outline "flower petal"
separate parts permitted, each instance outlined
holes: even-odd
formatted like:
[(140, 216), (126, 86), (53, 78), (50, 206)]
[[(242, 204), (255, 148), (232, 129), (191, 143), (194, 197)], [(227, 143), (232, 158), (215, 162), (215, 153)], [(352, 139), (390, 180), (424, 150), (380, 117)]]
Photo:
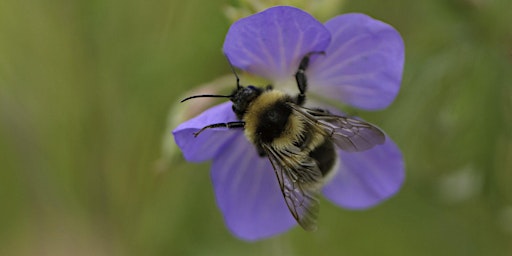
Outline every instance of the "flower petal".
[(285, 231), (297, 224), (288, 209), (279, 187), (275, 173), (267, 157), (259, 157), (254, 146), (248, 142), (244, 135), (234, 137), (226, 146), (225, 150), (214, 159), (211, 172), (217, 203), (223, 214), (228, 227), (237, 237), (247, 240), (255, 240), (271, 236)]
[(323, 192), (328, 199), (344, 208), (359, 209), (363, 209), (373, 206), (390, 197), (400, 189), (405, 177), (403, 158), (399, 148), (388, 136), (385, 143), (363, 152), (350, 153), (339, 151), (340, 161), (340, 168), (331, 181), (324, 187)]
[(194, 137), (193, 133), (210, 124), (230, 122), (238, 120), (231, 108), (232, 104), (231, 102), (226, 102), (208, 109), (196, 117), (181, 124), (173, 131), (174, 138), (176, 143), (182, 151), (186, 161), (197, 162), (205, 161), (213, 158), (218, 152), (224, 148), (225, 144), (231, 140), (234, 136), (243, 134), (242, 130), (239, 129), (215, 128), (204, 130), (199, 136)]
[(332, 35), (332, 41), (324, 56), (319, 56), (312, 64), (307, 74), (311, 87), (315, 87), (315, 92), (326, 97), (334, 98), (352, 106), (368, 110), (375, 110), (387, 107), (394, 99), (398, 93), (402, 77), (404, 61), (404, 45), (400, 34), (391, 26), (363, 14), (353, 13), (338, 16), (328, 21), (325, 25)]
[(320, 51), (324, 51), (330, 42), (330, 33), (320, 22), (307, 13), (297, 8), (288, 6), (277, 6), (239, 20), (230, 27), (225, 39), (223, 50), (234, 66), (254, 74), (264, 77), (273, 81), (288, 79), (296, 72), (299, 63), (302, 57), (309, 52)]

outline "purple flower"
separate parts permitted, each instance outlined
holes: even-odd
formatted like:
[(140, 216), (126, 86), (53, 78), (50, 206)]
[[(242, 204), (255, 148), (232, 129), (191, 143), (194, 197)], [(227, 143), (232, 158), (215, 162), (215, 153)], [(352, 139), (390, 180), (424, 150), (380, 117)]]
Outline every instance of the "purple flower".
[[(302, 57), (308, 53), (324, 51), (325, 55), (314, 55), (306, 72), (309, 86), (307, 96), (315, 95), (328, 99), (335, 100), (366, 110), (375, 110), (387, 107), (394, 99), (400, 87), (404, 58), (403, 42), (398, 32), (390, 26), (362, 14), (346, 14), (338, 16), (322, 24), (308, 14), (294, 7), (278, 6), (237, 21), (232, 25), (226, 37), (223, 50), (234, 66), (272, 81), (276, 89), (289, 90), (295, 95), (299, 92), (293, 76)], [(209, 124), (238, 121), (231, 108), (231, 101), (210, 108), (195, 118), (181, 124), (173, 132), (177, 144), (181, 149), (186, 160), (193, 162), (212, 161), (211, 175), (217, 203), (230, 230), (238, 237), (247, 240), (256, 240), (284, 232), (297, 224), (287, 207), (271, 164), (268, 158), (259, 156), (254, 146), (247, 139), (241, 129), (214, 128), (205, 130), (196, 138), (192, 134)], [(404, 164), (400, 150), (387, 136), (385, 143), (363, 152), (349, 153), (339, 150), (339, 167), (333, 178), (321, 189), (325, 197), (341, 207), (352, 209), (363, 209), (376, 205), (396, 193), (402, 185), (404, 178)]]

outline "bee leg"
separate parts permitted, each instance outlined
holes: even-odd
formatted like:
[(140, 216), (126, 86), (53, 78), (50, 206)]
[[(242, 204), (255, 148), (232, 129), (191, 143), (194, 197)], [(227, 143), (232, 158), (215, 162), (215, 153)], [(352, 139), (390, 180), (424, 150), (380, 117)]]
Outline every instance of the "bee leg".
[[(316, 108), (314, 108), (312, 109), (318, 112), (326, 114), (330, 114), (330, 111), (326, 109)], [(313, 112), (312, 115), (315, 115)]]
[(303, 105), (305, 101), (305, 93), (307, 89), (307, 78), (305, 74), (306, 69), (309, 65), (310, 56), (314, 54), (325, 54), (325, 52), (321, 51), (317, 52), (311, 52), (305, 55), (302, 59), (300, 63), (297, 71), (295, 74), (295, 78), (299, 89), (299, 93), (297, 96), (296, 103), (299, 105)]
[(204, 127), (197, 132), (194, 133), (194, 137), (196, 137), (205, 130), (207, 129), (220, 127), (224, 127), (229, 129), (234, 128), (244, 128), (245, 124), (245, 122), (241, 121), (237, 121), (233, 122), (223, 123), (212, 124)]
[(262, 157), (266, 156), (267, 155), (265, 151), (261, 146), (257, 146), (257, 151), (259, 156)]

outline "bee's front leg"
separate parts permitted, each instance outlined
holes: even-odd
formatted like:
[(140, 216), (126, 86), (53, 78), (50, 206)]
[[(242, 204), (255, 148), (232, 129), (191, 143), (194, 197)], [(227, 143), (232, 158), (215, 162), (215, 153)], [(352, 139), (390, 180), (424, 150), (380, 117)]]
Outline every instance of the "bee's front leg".
[(205, 130), (207, 129), (220, 127), (224, 127), (229, 129), (236, 128), (244, 128), (245, 126), (245, 122), (243, 121), (237, 121), (233, 122), (223, 123), (212, 124), (204, 127), (197, 132), (194, 133), (194, 137), (196, 137)]
[(309, 65), (310, 56), (314, 54), (325, 54), (325, 52), (321, 51), (317, 52), (311, 52), (305, 55), (302, 59), (300, 63), (297, 71), (295, 74), (295, 78), (298, 86), (299, 92), (296, 99), (296, 104), (301, 105), (305, 104), (304, 103), (306, 98), (305, 93), (307, 89), (307, 78), (305, 74), (306, 69)]

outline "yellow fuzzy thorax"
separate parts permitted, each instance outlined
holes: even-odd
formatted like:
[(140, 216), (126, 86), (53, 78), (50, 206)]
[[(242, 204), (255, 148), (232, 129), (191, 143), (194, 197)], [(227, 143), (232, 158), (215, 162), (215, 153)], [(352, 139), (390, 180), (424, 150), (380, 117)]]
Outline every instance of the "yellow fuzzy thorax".
[[(257, 144), (256, 138), (258, 137), (256, 133), (257, 128), (260, 123), (261, 114), (263, 114), (278, 101), (286, 100), (289, 96), (282, 91), (274, 90), (264, 92), (249, 105), (247, 113), (244, 116), (242, 120), (246, 122), (245, 131), (245, 135), (253, 144)], [(271, 143), (274, 148), (280, 150), (290, 147), (294, 143), (302, 140), (304, 135), (304, 129), (313, 129), (315, 128), (306, 124), (303, 118), (298, 114), (292, 112), (287, 121), (283, 133)], [(312, 150), (322, 143), (324, 139), (320, 132), (314, 134), (305, 152)]]
[[(249, 105), (247, 113), (244, 115), (243, 120), (246, 124), (245, 129), (245, 134), (252, 143), (259, 143), (255, 140), (257, 136), (256, 130), (260, 122), (261, 115), (268, 110), (268, 108), (273, 106), (278, 101), (285, 100), (288, 96), (283, 92), (276, 90), (270, 90), (264, 92)], [(289, 117), (282, 135), (274, 140), (272, 144), (276, 148), (284, 147), (290, 144), (290, 137), (293, 142), (299, 140), (304, 124), (299, 118), (292, 114)]]

